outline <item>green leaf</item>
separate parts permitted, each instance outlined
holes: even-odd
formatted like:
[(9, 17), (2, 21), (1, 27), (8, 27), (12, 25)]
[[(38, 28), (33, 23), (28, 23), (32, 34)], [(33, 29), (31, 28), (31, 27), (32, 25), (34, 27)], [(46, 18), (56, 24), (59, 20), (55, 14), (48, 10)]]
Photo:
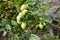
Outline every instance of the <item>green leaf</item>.
[(45, 34), (44, 36), (44, 40), (49, 40), (47, 36)]
[(9, 1), (7, 0), (2, 0), (5, 1)]
[(11, 26), (8, 24), (7, 23), (6, 28), (7, 30), (11, 30)]
[(17, 25), (17, 22), (13, 20), (11, 22), (12, 25)]
[(35, 5), (37, 3), (35, 2), (29, 2), (28, 5)]
[(32, 5), (32, 6), (36, 4), (37, 0), (27, 0), (25, 3), (25, 4)]
[(3, 7), (3, 2), (0, 2), (0, 11), (2, 11)]
[(50, 4), (47, 4), (40, 7), (45, 11), (49, 9), (50, 8)]
[(59, 21), (60, 21), (60, 17), (58, 18), (55, 19)]
[(54, 40), (55, 38), (55, 37), (52, 30), (50, 30), (50, 37), (49, 35), (50, 39), (50, 40)]
[(60, 11), (60, 7), (58, 7), (55, 11), (54, 13), (56, 13)]
[(24, 30), (24, 32), (22, 32), (22, 39), (25, 40), (29, 40), (30, 34), (29, 30)]
[(17, 2), (18, 5), (21, 5), (23, 3), (21, 2), (23, 1), (19, 0)]
[(40, 40), (40, 37), (36, 36), (38, 35), (32, 34), (31, 33), (31, 38), (30, 36), (29, 40)]
[(16, 3), (17, 3), (17, 0), (12, 0)]

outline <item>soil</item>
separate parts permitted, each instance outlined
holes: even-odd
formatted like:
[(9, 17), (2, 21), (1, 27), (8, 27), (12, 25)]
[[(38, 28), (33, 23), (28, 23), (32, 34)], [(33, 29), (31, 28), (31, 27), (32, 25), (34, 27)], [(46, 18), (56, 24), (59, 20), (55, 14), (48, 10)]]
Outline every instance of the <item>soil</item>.
[(3, 32), (0, 32), (0, 40), (8, 40), (8, 35), (2, 36)]
[(58, 8), (60, 4), (60, 0), (51, 0), (53, 1), (49, 4), (51, 4), (51, 8), (45, 12), (50, 15), (54, 18), (56, 18), (60, 17), (60, 12), (54, 13), (54, 11)]

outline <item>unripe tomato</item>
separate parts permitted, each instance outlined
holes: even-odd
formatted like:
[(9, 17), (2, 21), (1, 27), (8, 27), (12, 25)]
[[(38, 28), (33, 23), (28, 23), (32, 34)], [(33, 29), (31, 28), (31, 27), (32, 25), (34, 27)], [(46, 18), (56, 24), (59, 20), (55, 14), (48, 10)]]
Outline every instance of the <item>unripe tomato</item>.
[(21, 27), (22, 29), (26, 29), (26, 23), (24, 22), (22, 22)]
[(17, 18), (17, 20), (20, 20), (23, 16), (18, 15)]
[(43, 26), (46, 26), (46, 23), (44, 21)]
[(21, 11), (28, 9), (29, 7), (27, 4), (23, 4), (21, 7)]
[(23, 17), (21, 16), (24, 16), (22, 11), (21, 13), (20, 11), (19, 16)]
[(36, 30), (39, 26), (40, 25), (36, 25)]
[(22, 13), (24, 15), (29, 11), (27, 10), (23, 10)]
[(39, 26), (40, 29), (43, 29), (44, 26), (40, 23)]
[(21, 20), (17, 20), (17, 23), (20, 24), (23, 22)]
[(23, 17), (19, 15), (17, 17), (17, 23), (20, 24), (22, 23), (21, 18)]

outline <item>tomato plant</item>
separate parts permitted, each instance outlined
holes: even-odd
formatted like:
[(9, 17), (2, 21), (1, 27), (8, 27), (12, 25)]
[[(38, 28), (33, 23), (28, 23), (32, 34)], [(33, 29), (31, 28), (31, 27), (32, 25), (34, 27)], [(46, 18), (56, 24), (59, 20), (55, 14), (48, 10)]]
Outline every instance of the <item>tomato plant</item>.
[[(4, 1), (4, 0), (0, 2), (0, 32), (3, 32), (3, 36), (5, 36), (8, 32), (8, 40), (41, 40), (40, 35), (38, 35), (38, 31), (42, 32), (40, 31), (45, 32), (47, 31), (47, 26), (48, 24), (46, 23), (51, 23), (52, 21), (52, 17), (44, 12), (49, 9), (50, 9), (51, 5), (48, 3), (44, 4), (40, 4), (40, 0), (18, 0), (6, 1), (8, 0)], [(48, 40), (50, 39), (49, 38), (53, 38), (49, 40), (54, 40), (55, 40), (55, 39), (54, 35), (51, 34), (53, 34), (52, 30), (50, 33), (49, 31), (49, 35), (51, 35), (48, 39), (47, 35), (45, 34), (44, 33), (43, 38), (44, 40)], [(57, 39), (58, 39), (60, 38), (55, 38)], [(56, 11), (57, 11), (57, 10), (56, 9)]]

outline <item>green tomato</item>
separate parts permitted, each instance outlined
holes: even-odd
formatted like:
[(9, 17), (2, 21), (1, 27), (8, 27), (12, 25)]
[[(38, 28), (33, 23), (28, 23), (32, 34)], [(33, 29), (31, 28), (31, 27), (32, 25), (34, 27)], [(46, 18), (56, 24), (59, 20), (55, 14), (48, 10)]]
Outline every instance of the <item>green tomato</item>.
[(23, 10), (23, 11), (19, 13), (19, 16), (23, 16), (29, 11), (27, 10)]
[(16, 22), (19, 24), (21, 24), (23, 22), (20, 20)]
[(21, 16), (24, 16), (23, 12), (21, 12), (20, 11), (19, 16), (23, 17)]
[(20, 24), (23, 22), (17, 17), (17, 23)]
[(43, 26), (46, 26), (46, 23), (44, 21)]
[(22, 16), (18, 15), (16, 19), (17, 19), (17, 23), (20, 24), (23, 22), (21, 20)]
[(43, 29), (44, 26), (40, 23), (39, 26), (40, 29)]
[(22, 13), (24, 15), (29, 11), (27, 10), (23, 10)]
[(16, 19), (19, 20), (20, 20), (21, 16), (18, 15)]
[(28, 9), (29, 7), (27, 4), (23, 4), (21, 7), (21, 11)]
[(24, 22), (22, 22), (21, 27), (22, 29), (26, 29), (26, 23)]
[(40, 25), (36, 25), (36, 30), (39, 26)]

